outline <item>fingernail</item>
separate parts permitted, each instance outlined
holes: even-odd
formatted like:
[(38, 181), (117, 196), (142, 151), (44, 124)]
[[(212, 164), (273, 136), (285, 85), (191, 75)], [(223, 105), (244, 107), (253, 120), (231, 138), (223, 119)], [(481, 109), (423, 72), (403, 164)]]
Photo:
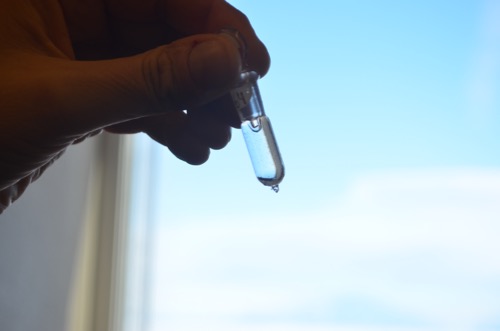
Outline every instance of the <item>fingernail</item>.
[(225, 28), (220, 30), (220, 35), (225, 37), (229, 39), (238, 49), (239, 50), (243, 65), (245, 66), (246, 64), (247, 50), (247, 44), (245, 39), (241, 33), (236, 29), (232, 28)]
[(241, 61), (236, 54), (235, 50), (228, 47), (226, 43), (219, 39), (214, 39), (205, 41), (194, 46), (190, 54), (190, 69), (193, 79), (199, 88), (208, 89), (217, 89), (233, 87), (236, 81), (240, 71)]

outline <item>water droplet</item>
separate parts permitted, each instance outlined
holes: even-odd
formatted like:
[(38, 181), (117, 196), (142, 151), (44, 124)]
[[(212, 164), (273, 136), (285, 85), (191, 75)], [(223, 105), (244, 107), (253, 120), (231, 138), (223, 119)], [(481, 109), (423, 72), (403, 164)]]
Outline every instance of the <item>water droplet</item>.
[(270, 188), (276, 193), (280, 192), (279, 191), (279, 185), (274, 185)]

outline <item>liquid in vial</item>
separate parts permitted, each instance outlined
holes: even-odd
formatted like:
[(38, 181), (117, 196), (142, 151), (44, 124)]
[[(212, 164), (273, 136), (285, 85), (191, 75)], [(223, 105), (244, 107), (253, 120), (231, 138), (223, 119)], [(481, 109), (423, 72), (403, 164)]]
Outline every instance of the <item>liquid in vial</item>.
[(239, 86), (231, 92), (233, 103), (240, 116), (241, 122), (241, 128), (255, 174), (259, 181), (266, 186), (271, 186), (276, 193), (279, 189), (278, 185), (284, 177), (284, 167), (277, 143), (272, 128), (270, 120), (265, 114), (257, 83), (258, 73), (251, 71), (245, 71), (241, 73)]

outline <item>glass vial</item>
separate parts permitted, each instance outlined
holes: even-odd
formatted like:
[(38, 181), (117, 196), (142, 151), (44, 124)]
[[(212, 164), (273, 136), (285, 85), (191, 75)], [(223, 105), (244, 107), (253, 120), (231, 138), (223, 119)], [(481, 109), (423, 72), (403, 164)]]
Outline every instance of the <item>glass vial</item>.
[(241, 119), (241, 128), (255, 174), (259, 181), (266, 186), (270, 186), (277, 192), (279, 188), (278, 185), (284, 177), (284, 167), (277, 143), (272, 128), (270, 120), (265, 114), (262, 101), (257, 83), (259, 76), (255, 71), (243, 71), (240, 76), (239, 86), (231, 91), (231, 96), (235, 107)]

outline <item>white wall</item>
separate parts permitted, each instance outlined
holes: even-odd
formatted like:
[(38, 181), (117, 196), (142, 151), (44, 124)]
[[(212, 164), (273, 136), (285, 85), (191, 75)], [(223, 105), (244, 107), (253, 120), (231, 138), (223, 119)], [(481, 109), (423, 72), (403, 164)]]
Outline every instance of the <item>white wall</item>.
[(37, 182), (30, 187), (23, 197), (0, 216), (0, 330), (7, 331), (43, 330), (52, 331), (65, 330), (68, 311), (70, 307), (72, 281), (78, 244), (85, 214), (87, 189), (89, 185), (92, 171), (91, 165), (99, 155), (99, 139), (94, 138), (79, 145), (71, 147), (63, 157)]

